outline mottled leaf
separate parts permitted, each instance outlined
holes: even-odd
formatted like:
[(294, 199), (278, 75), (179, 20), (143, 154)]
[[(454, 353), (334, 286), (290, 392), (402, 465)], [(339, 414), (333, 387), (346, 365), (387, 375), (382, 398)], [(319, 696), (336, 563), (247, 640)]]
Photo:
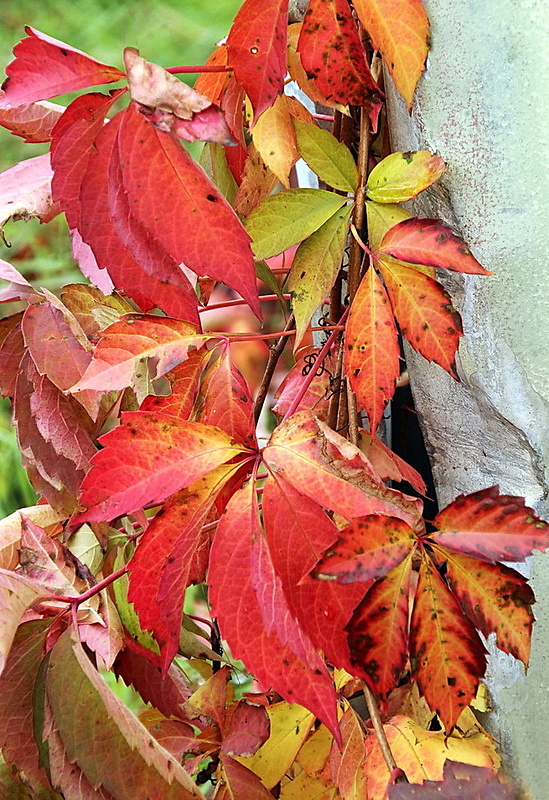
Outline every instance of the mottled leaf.
[(396, 152), (391, 154), (378, 163), (370, 173), (367, 182), (367, 194), (370, 199), (380, 203), (400, 203), (411, 199), (437, 181), (446, 169), (446, 164), (441, 158), (432, 154), (427, 150), (411, 152)]

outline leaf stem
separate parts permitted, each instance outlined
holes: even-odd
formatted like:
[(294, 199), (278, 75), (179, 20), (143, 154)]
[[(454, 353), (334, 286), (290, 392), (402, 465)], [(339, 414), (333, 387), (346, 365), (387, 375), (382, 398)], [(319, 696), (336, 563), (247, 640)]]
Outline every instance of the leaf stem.
[(377, 739), (385, 761), (388, 768), (391, 773), (396, 775), (396, 782), (409, 783), (405, 774), (397, 765), (391, 750), (382, 722), (375, 696), (365, 681), (362, 681), (363, 692), (374, 730)]
[[(236, 333), (225, 332), (223, 333), (212, 331), (212, 336), (218, 335), (225, 338), (231, 342), (242, 342), (258, 340), (266, 340), (281, 337), (288, 337), (296, 334), (296, 329), (291, 329), (268, 334), (258, 334)], [(330, 331), (335, 332), (344, 330), (344, 326), (341, 322), (340, 324), (331, 326), (319, 326), (307, 328), (308, 332), (317, 331)]]
[(129, 565), (126, 564), (81, 594), (74, 597), (59, 595), (53, 595), (50, 599), (60, 602), (66, 602), (72, 607), (76, 607), (102, 591), (105, 588), (129, 571)]
[[(208, 311), (227, 308), (242, 305), (247, 305), (247, 301), (240, 299), (232, 300), (206, 306), (198, 309), (198, 313), (203, 313)], [(268, 302), (280, 299), (278, 295), (271, 294), (269, 295), (259, 295), (259, 302)], [(291, 295), (289, 294), (283, 294), (284, 299), (290, 299)]]
[(232, 72), (232, 67), (221, 65), (189, 65), (187, 66), (183, 65), (181, 66), (176, 66), (165, 68), (165, 71), (171, 74), (205, 73), (211, 73)]
[(254, 420), (257, 425), (269, 387), (278, 361), (286, 345), (287, 340), (286, 336), (293, 327), (295, 323), (293, 312), (288, 319), (284, 330), (280, 336), (277, 342), (271, 345), (268, 359), (260, 386), (254, 404)]

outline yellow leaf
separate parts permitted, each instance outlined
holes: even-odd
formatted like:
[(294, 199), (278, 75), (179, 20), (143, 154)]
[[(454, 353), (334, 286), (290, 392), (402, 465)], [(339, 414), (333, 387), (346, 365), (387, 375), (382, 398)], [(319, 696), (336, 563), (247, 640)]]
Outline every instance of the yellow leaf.
[(281, 95), (276, 100), (273, 106), (267, 109), (258, 119), (251, 131), (254, 144), (263, 161), (285, 187), (289, 189), (289, 172), (299, 158), (294, 129), (292, 123), (292, 115), (301, 120), (312, 122), (312, 117), (302, 104), (294, 98)]
[(280, 800), (334, 800), (338, 796), (336, 787), (332, 786), (326, 786), (320, 779), (310, 777), (304, 770), (294, 779), (283, 786), (280, 795)]

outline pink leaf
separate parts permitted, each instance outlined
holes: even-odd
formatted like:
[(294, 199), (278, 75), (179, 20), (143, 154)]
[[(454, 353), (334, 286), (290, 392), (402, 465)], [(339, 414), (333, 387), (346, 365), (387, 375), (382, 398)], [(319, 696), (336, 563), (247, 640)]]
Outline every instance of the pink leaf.
[(0, 174), (0, 230), (9, 219), (18, 220), (26, 220), (36, 217), (42, 222), (48, 222), (60, 213), (59, 207), (52, 202), (51, 187), (52, 172), (49, 153), (21, 162)]

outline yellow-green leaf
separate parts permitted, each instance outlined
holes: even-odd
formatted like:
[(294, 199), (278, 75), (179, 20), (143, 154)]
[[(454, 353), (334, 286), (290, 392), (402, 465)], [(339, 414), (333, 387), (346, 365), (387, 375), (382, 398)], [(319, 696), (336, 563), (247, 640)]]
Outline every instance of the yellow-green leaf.
[(358, 180), (358, 174), (355, 162), (348, 148), (334, 137), (330, 132), (312, 124), (307, 124), (293, 118), (293, 125), (295, 130), (298, 149), (301, 156), (320, 179), (333, 188), (348, 192), (356, 191)]
[(303, 188), (284, 191), (268, 198), (250, 214), (245, 224), (247, 230), (253, 241), (252, 246), (256, 260), (259, 260), (276, 255), (310, 236), (347, 202), (347, 198), (324, 190)]
[(441, 176), (446, 167), (444, 160), (426, 150), (413, 152), (399, 152), (393, 153), (377, 164), (368, 177), (367, 192), (369, 198), (379, 203), (399, 203), (411, 199), (431, 185)]
[(349, 217), (353, 207), (346, 207), (339, 210), (334, 214), (314, 233), (301, 243), (296, 253), (289, 276), (288, 288), (292, 295), (292, 305), (296, 322), (296, 334), (295, 349), (299, 346), (311, 317), (327, 295), (332, 287), (339, 270), (345, 246)]
[(378, 250), (382, 240), (386, 232), (392, 227), (398, 223), (412, 216), (405, 208), (395, 204), (381, 204), (376, 202), (366, 201), (366, 207), (369, 245), (372, 250)]

